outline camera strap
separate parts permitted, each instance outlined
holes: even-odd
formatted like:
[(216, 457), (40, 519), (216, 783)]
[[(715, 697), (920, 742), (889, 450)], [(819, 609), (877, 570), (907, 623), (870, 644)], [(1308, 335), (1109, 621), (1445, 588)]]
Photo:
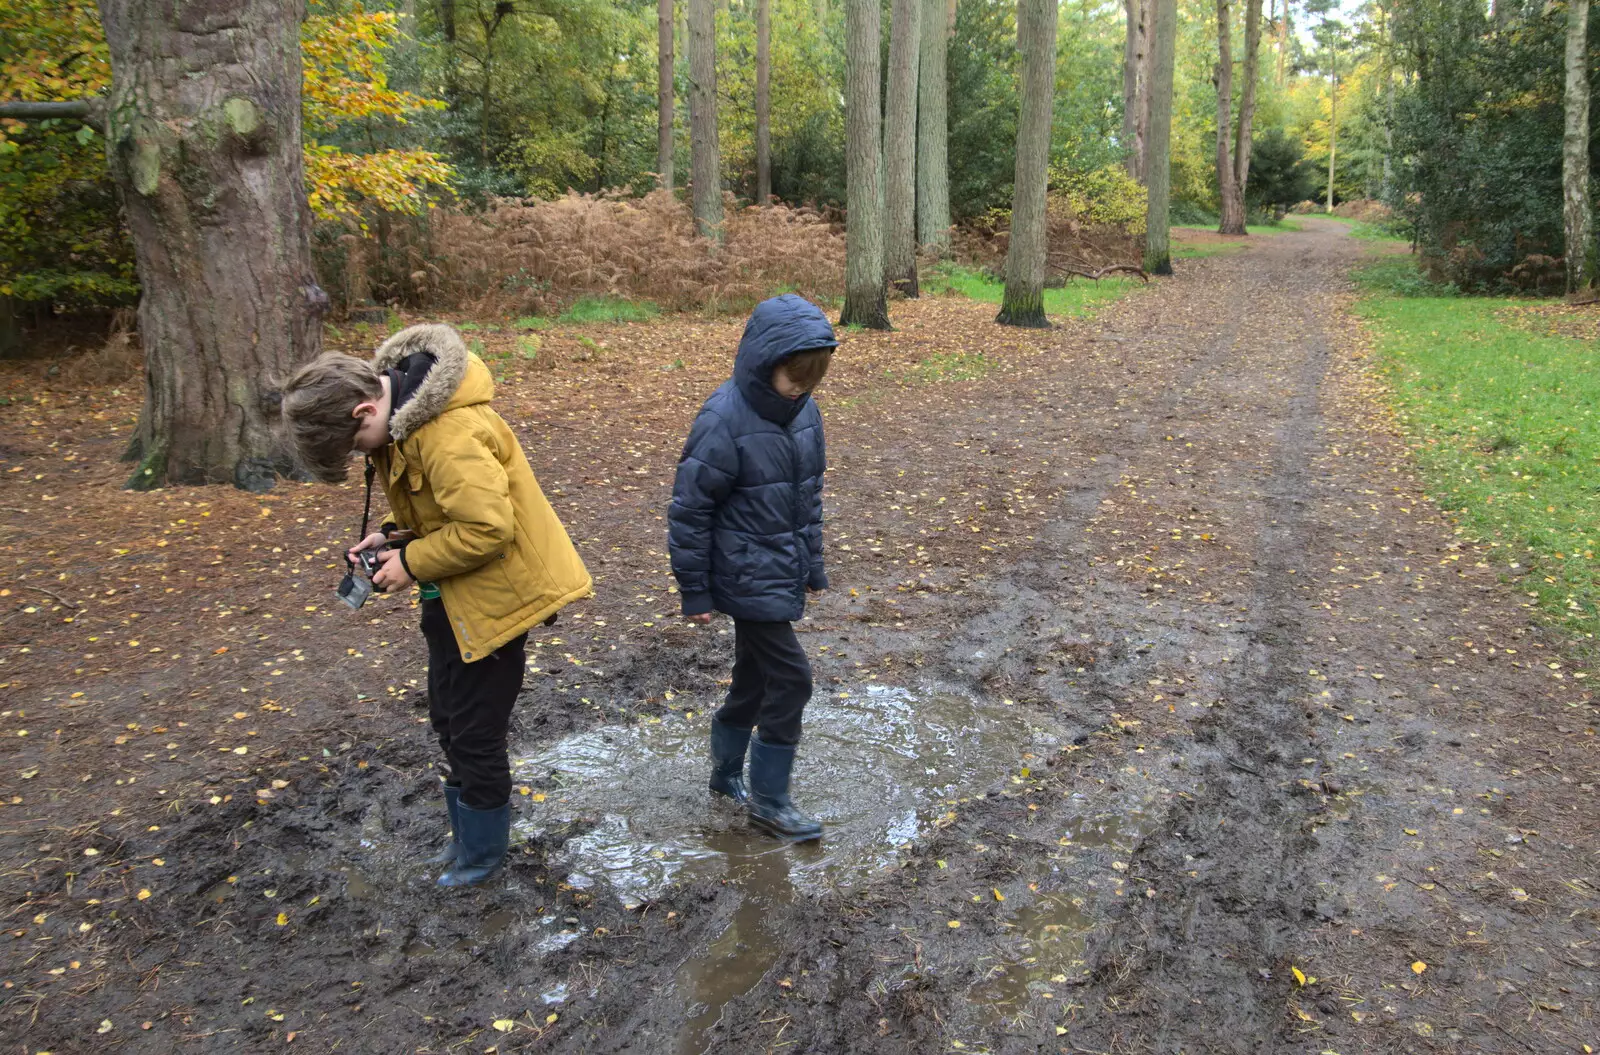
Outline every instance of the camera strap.
[[(364, 478), (365, 482), (364, 506), (360, 532), (358, 539), (363, 540), (367, 537), (369, 529), (372, 492), (376, 469), (369, 455), (365, 460)], [(347, 551), (345, 556), (347, 567), (353, 568), (354, 564)]]

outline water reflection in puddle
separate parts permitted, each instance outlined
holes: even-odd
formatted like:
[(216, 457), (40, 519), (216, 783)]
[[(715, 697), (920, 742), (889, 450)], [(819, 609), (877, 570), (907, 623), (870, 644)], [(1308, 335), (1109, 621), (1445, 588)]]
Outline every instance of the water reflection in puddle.
[(955, 694), (872, 686), (816, 699), (808, 707), (794, 781), (796, 801), (825, 822), (824, 841), (787, 847), (750, 831), (736, 810), (708, 805), (706, 741), (709, 717), (587, 730), (518, 760), (515, 778), (540, 790), (544, 800), (523, 799), (518, 828), (529, 836), (582, 819), (593, 826), (563, 846), (569, 881), (581, 886), (600, 876), (624, 903), (641, 902), (682, 881), (720, 878), (738, 886), (743, 898), (724, 931), (680, 968), (675, 987), (688, 1010), (677, 1048), (680, 1055), (702, 1052), (725, 1006), (757, 984), (775, 962), (779, 946), (769, 928), (774, 911), (803, 892), (854, 884), (894, 860), (898, 848), (916, 837), (946, 801), (980, 793), (1023, 765), (1036, 764), (1061, 744), (1060, 732), (1023, 709)]
[[(1043, 756), (1060, 741), (1054, 726), (1030, 725), (1028, 712), (951, 693), (919, 693), (871, 685), (863, 690), (816, 699), (808, 708), (794, 782), (796, 802), (822, 819), (827, 831), (819, 848), (787, 855), (787, 880), (804, 890), (852, 884), (893, 860), (897, 847), (916, 837), (930, 811), (944, 800), (977, 793), (1023, 764), (1029, 751)], [(720, 819), (708, 807), (706, 741), (708, 717), (633, 726), (613, 726), (582, 732), (518, 760), (515, 779), (543, 790), (543, 802), (523, 801), (518, 828), (529, 835), (584, 818), (594, 823), (591, 830), (565, 843), (570, 866), (582, 876), (602, 876), (625, 902), (639, 902), (678, 880), (727, 875), (728, 855), (710, 836), (745, 824), (730, 809)]]

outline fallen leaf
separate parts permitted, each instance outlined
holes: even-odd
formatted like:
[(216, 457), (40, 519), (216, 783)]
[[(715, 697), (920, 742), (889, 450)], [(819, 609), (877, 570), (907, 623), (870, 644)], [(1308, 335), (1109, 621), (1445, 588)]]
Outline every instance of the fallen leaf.
[(1410, 965), (1413, 972), (1419, 975), (1426, 971), (1428, 966), (1424, 961), (1417, 960)]
[(501, 1032), (510, 1032), (515, 1026), (514, 1020), (510, 1019), (499, 1019), (492, 1023), (494, 1029)]

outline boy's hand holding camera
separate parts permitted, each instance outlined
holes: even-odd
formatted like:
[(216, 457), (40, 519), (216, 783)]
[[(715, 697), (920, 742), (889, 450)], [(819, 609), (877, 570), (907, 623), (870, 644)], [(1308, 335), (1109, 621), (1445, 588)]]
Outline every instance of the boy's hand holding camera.
[(348, 552), (349, 559), (353, 562), (361, 561), (360, 553), (374, 551), (377, 565), (371, 574), (372, 584), (385, 592), (394, 592), (406, 589), (415, 581), (407, 571), (401, 557), (400, 548), (385, 548), (391, 541), (382, 531), (370, 534)]

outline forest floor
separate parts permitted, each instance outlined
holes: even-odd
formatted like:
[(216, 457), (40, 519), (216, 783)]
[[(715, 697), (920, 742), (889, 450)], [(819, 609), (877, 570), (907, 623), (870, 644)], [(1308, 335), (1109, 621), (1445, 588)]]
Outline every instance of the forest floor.
[(680, 318), (524, 334), (481, 321), (474, 335), (502, 378), (499, 401), (595, 575), (598, 594), (534, 636), (516, 727), (518, 847), (503, 874), (478, 891), (442, 893), (419, 861), (444, 835), (434, 754), (419, 701), (424, 659), (410, 599), (379, 599), (354, 616), (331, 596), (361, 511), (358, 486), (285, 485), (263, 497), (217, 488), (123, 493), (118, 456), (138, 406), (132, 385), (74, 386), (39, 362), (0, 371), (0, 923), (0, 1051), (11, 1052), (663, 1052), (1572, 1052), (1598, 1047), (1593, 698), (1576, 652), (1426, 496), (1351, 300), (1347, 275), (1373, 247), (1310, 218), (1302, 230), (1256, 238), (1046, 332), (1001, 330), (990, 305), (951, 295), (892, 305), (895, 333), (847, 333), (820, 398), (829, 427), (828, 549), (833, 587), (800, 626), (818, 676), (795, 792), (830, 824), (821, 847), (775, 849), (701, 792), (704, 715), (727, 680), (731, 633), (681, 623), (668, 576), (663, 511), (687, 422), (728, 368), (740, 321)]

